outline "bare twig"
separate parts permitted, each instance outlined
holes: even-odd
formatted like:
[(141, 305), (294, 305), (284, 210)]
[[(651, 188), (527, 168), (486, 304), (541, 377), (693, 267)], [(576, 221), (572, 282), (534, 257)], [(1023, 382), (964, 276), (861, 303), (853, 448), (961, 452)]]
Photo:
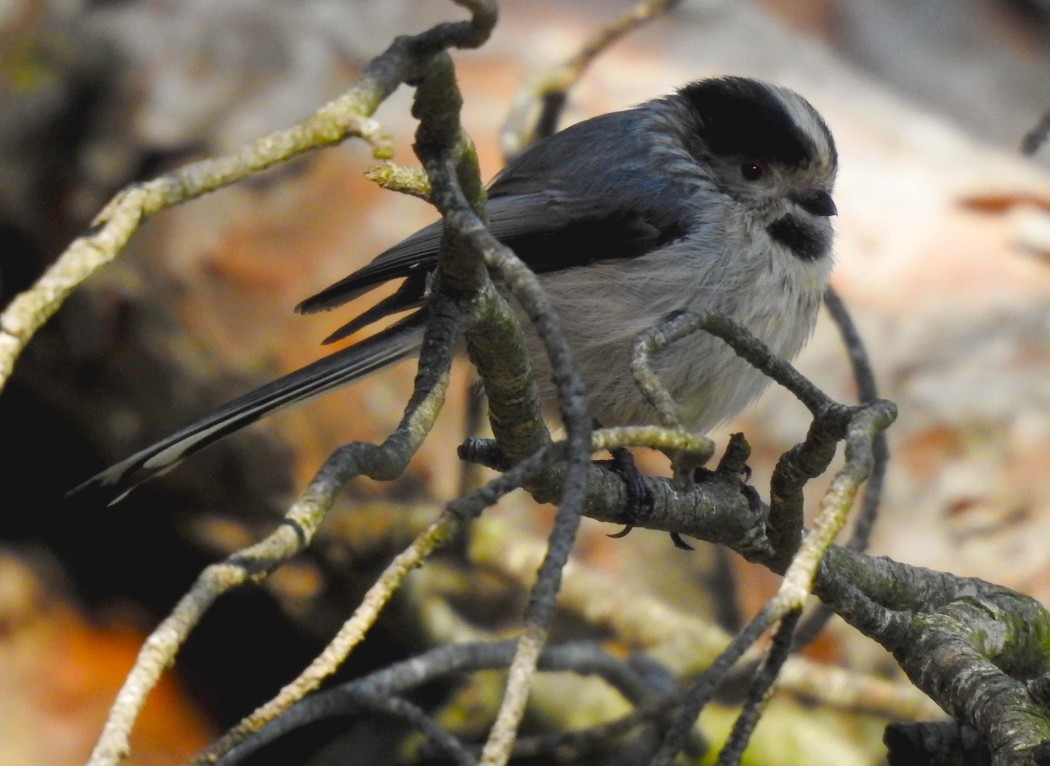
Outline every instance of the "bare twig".
[[(850, 360), (854, 380), (857, 386), (858, 399), (862, 404), (878, 400), (878, 387), (871, 359), (860, 334), (842, 299), (834, 289), (829, 287), (825, 295), (825, 304), (843, 339)], [(863, 503), (860, 512), (856, 514), (848, 545), (852, 550), (866, 551), (878, 513), (889, 460), (889, 452), (885, 430), (876, 434), (873, 447), (874, 459), (870, 475), (865, 486)]]
[(756, 617), (739, 633), (735, 636), (726, 648), (689, 688), (671, 724), (666, 730), (660, 747), (650, 762), (650, 766), (668, 766), (682, 749), (700, 712), (713, 696), (719, 684), (729, 670), (776, 620), (775, 606), (769, 602)]
[(389, 156), (392, 152), (389, 134), (369, 116), (400, 82), (390, 68), (373, 67), (357, 85), (298, 124), (252, 141), (233, 154), (196, 162), (153, 180), (131, 186), (117, 194), (95, 218), (89, 231), (77, 238), (33, 286), (16, 297), (0, 315), (0, 390), (5, 385), (21, 352), (36, 332), (55, 312), (72, 290), (98, 269), (118, 256), (139, 227), (154, 214), (241, 180), (301, 154), (357, 136), (370, 143), (377, 157)]
[(402, 83), (418, 75), (418, 67), (437, 51), (449, 47), (477, 47), (486, 39), (497, 17), (495, 0), (455, 0), (473, 13), (469, 21), (441, 24), (417, 36), (400, 38), (370, 64), (356, 85), (296, 125), (249, 142), (233, 154), (193, 163), (148, 182), (131, 186), (117, 194), (94, 219), (90, 231), (76, 239), (33, 286), (15, 298), (0, 316), (0, 390), (4, 387), (22, 351), (38, 329), (54, 314), (70, 292), (91, 274), (117, 256), (143, 222), (156, 213), (231, 184), (304, 153), (358, 136), (372, 145), (376, 158), (392, 157), (391, 138), (370, 115)]
[[(342, 447), (330, 456), (276, 530), (263, 540), (205, 569), (188, 592), (146, 641), (110, 712), (105, 726), (89, 762), (89, 766), (111, 766), (128, 755), (128, 736), (137, 716), (164, 669), (170, 665), (187, 637), (213, 602), (222, 594), (248, 581), (262, 579), (309, 544), (338, 493), (352, 476), (362, 474), (378, 478), (399, 474), (430, 429), (444, 399), (451, 359), (451, 338), (445, 337), (429, 345), (421, 360), (417, 389), (407, 409), (400, 427), (380, 446), (359, 442)], [(390, 595), (382, 591), (389, 583), (374, 587), (378, 594), (370, 611), (375, 612)], [(427, 331), (432, 337), (440, 325), (436, 321)], [(438, 358), (431, 366), (435, 354)]]
[[(875, 402), (856, 411), (849, 422), (845, 465), (838, 473), (823, 498), (821, 511), (811, 532), (806, 538), (791, 561), (778, 592), (744, 631), (737, 636), (709, 670), (719, 681), (754, 640), (772, 624), (801, 609), (815, 579), (818, 566), (845, 522), (857, 492), (870, 471), (873, 460), (871, 445), (875, 434), (892, 423), (897, 411), (888, 402)], [(688, 696), (674, 725), (667, 732), (654, 764), (667, 764), (681, 748), (689, 728), (713, 692), (711, 679), (705, 673)], [(748, 733), (752, 727), (745, 724), (741, 732)]]
[(419, 169), (402, 166), (388, 161), (373, 167), (366, 171), (365, 177), (385, 189), (394, 191), (428, 201), (430, 200), (430, 181), (425, 172)]
[(801, 614), (801, 605), (784, 616), (775, 633), (770, 647), (754, 678), (747, 701), (735, 722), (731, 733), (719, 755), (717, 766), (738, 766), (753, 732), (772, 695), (773, 686), (790, 654), (795, 627)]
[[(301, 701), (284, 715), (226, 754), (219, 764), (235, 763), (292, 731), (324, 718), (349, 715), (361, 707), (361, 698), (378, 699), (404, 694), (425, 684), (448, 676), (484, 670), (507, 669), (515, 655), (516, 641), (508, 639), (500, 641), (463, 643), (436, 648), (363, 677), (315, 694)], [(628, 700), (637, 702), (654, 701), (656, 696), (643, 677), (627, 663), (611, 656), (592, 643), (579, 642), (544, 648), (539, 660), (539, 670), (599, 676)]]
[[(90, 761), (93, 766), (116, 763), (128, 753), (128, 734), (150, 690), (207, 608), (222, 593), (250, 579), (262, 578), (309, 543), (337, 494), (352, 476), (363, 474), (382, 480), (397, 477), (430, 429), (444, 399), (451, 356), (460, 324), (458, 310), (440, 297), (435, 297), (420, 357), (420, 369), (415, 389), (399, 428), (380, 447), (359, 442), (340, 448), (329, 458), (279, 528), (266, 539), (205, 570), (189, 592), (145, 644), (114, 705)], [(56, 290), (52, 271), (27, 301), (54, 309), (70, 289), (96, 266), (117, 254), (144, 216), (236, 180), (303, 150), (337, 142), (349, 135), (347, 126), (354, 125), (363, 133), (361, 114), (367, 114), (402, 81), (419, 79), (435, 61), (441, 64), (440, 51), (449, 46), (475, 46), (484, 41), (495, 21), (495, 4), (477, 0), (461, 0), (473, 13), (471, 21), (441, 24), (413, 38), (402, 37), (370, 64), (358, 86), (298, 126), (253, 143), (232, 157), (198, 163), (118, 196), (95, 221), (100, 230), (87, 238), (88, 243), (100, 234), (107, 247), (91, 251), (97, 257), (78, 273), (78, 279), (62, 281), (62, 290)], [(406, 570), (395, 567), (389, 579), (375, 585), (376, 601), (363, 608), (332, 651), (344, 655), (359, 639)], [(338, 664), (323, 655), (279, 703), (315, 685)], [(414, 564), (449, 532), (446, 524), (440, 524), (403, 558)], [(24, 345), (35, 326), (27, 333), (7, 333)], [(59, 260), (78, 263), (82, 260), (75, 249), (73, 255)], [(12, 365), (20, 347), (9, 358)]]
[[(699, 331), (707, 332), (718, 337), (727, 343), (736, 354), (793, 394), (815, 415), (834, 403), (827, 395), (785, 361), (771, 352), (768, 347), (743, 327), (729, 318), (714, 313), (683, 311), (672, 315), (642, 337), (640, 345), (647, 352), (658, 350)], [(654, 395), (660, 397), (658, 380), (649, 383), (655, 390)], [(673, 407), (665, 405), (670, 408), (669, 413), (673, 413)]]
[(456, 533), (462, 519), (453, 514), (444, 514), (391, 562), (368, 590), (354, 613), (328, 645), (297, 678), (282, 688), (278, 694), (241, 721), (192, 760), (190, 764), (205, 764), (212, 763), (250, 736), (281, 715), (316, 688), (343, 663), (348, 655), (364, 638), (393, 594), (397, 591), (406, 576)]
[[(493, 766), (506, 762), (523, 712), (529, 684), (554, 611), (554, 602), (563, 569), (574, 541), (586, 493), (591, 425), (583, 385), (556, 314), (533, 273), (487, 231), (470, 201), (482, 195), (473, 154), (462, 150), (450, 157), (446, 150), (454, 138), (462, 148), (458, 116), (459, 95), (449, 66), (436, 66), (423, 74), (429, 81), (418, 89), (414, 111), (422, 120), (415, 147), (431, 180), (431, 194), (444, 219), (446, 240), (453, 244), (460, 243), (483, 255), (485, 264), (524, 308), (549, 355), (557, 386), (558, 401), (569, 439), (566, 478), (546, 558), (539, 573), (525, 617), (525, 627), (510, 674), (501, 709), (482, 755), (481, 763)], [(439, 276), (459, 289), (483, 289), (488, 276), (468, 260), (442, 259)], [(467, 331), (468, 347), (488, 390), (489, 383), (483, 345), (473, 343), (473, 329), (482, 325), (471, 324)], [(545, 428), (533, 426), (524, 430), (530, 444), (529, 455), (548, 441)], [(525, 386), (524, 400), (530, 409), (536, 410), (535, 388), (527, 382), (530, 376), (515, 375), (511, 381)], [(493, 408), (498, 414), (507, 397), (491, 396)], [(516, 421), (493, 416), (493, 427)], [(526, 425), (543, 423), (537, 415), (524, 421)]]
[[(659, 598), (620, 580), (612, 580), (605, 574), (577, 561), (568, 567), (559, 600), (559, 605), (596, 630), (608, 633), (627, 645), (665, 661), (677, 673), (688, 673), (709, 665), (729, 644), (732, 636), (709, 622), (675, 608)], [(888, 718), (918, 720), (935, 714), (938, 709), (928, 698), (909, 684), (895, 683), (876, 677), (816, 663), (801, 657), (793, 657), (786, 665), (778, 682), (779, 688), (834, 708), (866, 712)], [(542, 557), (542, 545), (505, 527), (493, 516), (472, 529), (470, 554), (475, 564), (527, 587)]]
[[(468, 157), (461, 153), (457, 159), (442, 155), (450, 135), (459, 135), (458, 94), (449, 68), (436, 68), (427, 73), (432, 79), (428, 87), (417, 90), (416, 115), (440, 115), (430, 126), (424, 118), (417, 136), (417, 150), (432, 182), (432, 199), (442, 213), (447, 238), (469, 244), (473, 251), (483, 253), (486, 264), (525, 308), (549, 354), (558, 385), (558, 398), (568, 433), (569, 449), (567, 475), (547, 557), (542, 565), (525, 618), (525, 626), (511, 670), (501, 709), (482, 754), (481, 763), (491, 766), (507, 762), (525, 706), (530, 679), (546, 637), (563, 568), (574, 541), (585, 496), (591, 424), (582, 382), (560, 327), (560, 321), (532, 273), (511, 252), (488, 233), (468, 200), (481, 192), (474, 162), (466, 173), (458, 164)], [(466, 261), (453, 271), (442, 262), (442, 275), (458, 287), (479, 288), (487, 276)], [(481, 348), (471, 343), (472, 333), (468, 327), (468, 341), (483, 380), (487, 380)], [(537, 435), (536, 447), (544, 445), (546, 428), (531, 428), (528, 432)], [(535, 388), (524, 400), (535, 409)], [(503, 398), (492, 397), (497, 413)], [(494, 425), (515, 421), (494, 418)], [(537, 416), (524, 422), (541, 423)]]
[(569, 91), (579, 80), (593, 61), (619, 39), (649, 21), (673, 10), (682, 0), (640, 0), (630, 11), (600, 30), (575, 54), (559, 65), (530, 79), (517, 93), (500, 134), (503, 153), (507, 159), (513, 158), (534, 142), (556, 132), (559, 119)]
[(532, 272), (504, 246), (487, 251), (486, 262), (527, 312), (547, 350), (557, 385), (558, 402), (567, 431), (568, 451), (564, 488), (544, 561), (541, 565), (525, 617), (525, 627), (514, 662), (511, 667), (504, 701), (480, 761), (485, 766), (496, 766), (509, 760), (517, 727), (524, 712), (528, 686), (554, 614), (555, 601), (564, 568), (576, 536), (587, 493), (591, 432), (591, 420), (582, 382), (569, 347), (560, 328), (560, 320)]
[(402, 698), (385, 693), (378, 693), (358, 688), (345, 691), (342, 701), (348, 710), (362, 710), (386, 715), (398, 718), (422, 733), (436, 750), (450, 759), (459, 766), (475, 766), (476, 761), (467, 746), (416, 705), (410, 703)]
[[(859, 401), (863, 403), (875, 401), (878, 397), (878, 388), (870, 357), (860, 334), (843, 300), (834, 288), (829, 287), (825, 294), (825, 304), (843, 339), (850, 361)], [(852, 529), (846, 544), (851, 550), (862, 551), (867, 549), (880, 507), (889, 459), (889, 449), (885, 431), (879, 431), (875, 436), (872, 446), (873, 460), (871, 471), (864, 488), (864, 498), (859, 511), (854, 516)], [(835, 613), (828, 605), (820, 604), (801, 621), (795, 632), (794, 645), (795, 652), (807, 645), (817, 637)]]

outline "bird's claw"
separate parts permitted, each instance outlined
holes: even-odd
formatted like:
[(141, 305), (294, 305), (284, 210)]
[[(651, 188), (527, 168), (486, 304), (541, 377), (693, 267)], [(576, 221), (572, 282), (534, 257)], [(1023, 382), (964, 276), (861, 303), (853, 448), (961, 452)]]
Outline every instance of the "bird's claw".
[(632, 453), (626, 448), (611, 449), (612, 460), (607, 462), (608, 467), (624, 480), (627, 491), (626, 516), (624, 529), (608, 536), (615, 538), (625, 537), (636, 525), (643, 523), (651, 517), (654, 506), (654, 497), (645, 477), (637, 467)]

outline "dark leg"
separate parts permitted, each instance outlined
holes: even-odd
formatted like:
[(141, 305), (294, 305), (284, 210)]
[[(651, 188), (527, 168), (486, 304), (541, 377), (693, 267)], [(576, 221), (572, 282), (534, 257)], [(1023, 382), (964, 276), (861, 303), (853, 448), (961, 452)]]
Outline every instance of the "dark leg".
[[(613, 458), (609, 466), (623, 478), (627, 486), (628, 494), (627, 522), (624, 528), (619, 532), (607, 535), (613, 538), (622, 538), (631, 532), (636, 524), (643, 523), (650, 517), (654, 506), (654, 499), (645, 477), (637, 467), (632, 453), (625, 447), (610, 449)], [(684, 541), (677, 533), (671, 532), (670, 536), (676, 548), (691, 551), (695, 549)]]
[(652, 512), (654, 500), (645, 477), (637, 467), (632, 453), (625, 446), (611, 449), (612, 460), (607, 462), (610, 468), (622, 477), (626, 485), (628, 494), (627, 516), (628, 520), (623, 530), (608, 536), (615, 538), (623, 538), (634, 528), (635, 524), (643, 522), (649, 518)]

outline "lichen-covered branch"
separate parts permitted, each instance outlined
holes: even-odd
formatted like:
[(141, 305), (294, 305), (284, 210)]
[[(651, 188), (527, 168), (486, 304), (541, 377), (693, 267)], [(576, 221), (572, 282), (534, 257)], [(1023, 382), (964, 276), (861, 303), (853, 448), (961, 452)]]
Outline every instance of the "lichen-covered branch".
[(406, 576), (425, 561), (431, 554), (457, 533), (462, 519), (453, 514), (444, 514), (390, 563), (367, 591), (358, 607), (329, 644), (296, 679), (284, 686), (278, 694), (241, 721), (194, 759), (191, 764), (206, 764), (214, 762), (239, 743), (282, 715), (297, 702), (319, 687), (320, 683), (339, 668), (353, 649), (359, 645), (374, 624), (385, 605), (402, 584)]
[[(438, 310), (427, 329), (415, 389), (399, 428), (381, 445), (356, 442), (337, 449), (327, 460), (275, 530), (263, 540), (205, 569), (168, 617), (155, 629), (143, 646), (109, 714), (105, 727), (89, 761), (89, 766), (113, 766), (129, 754), (129, 733), (148, 696), (164, 670), (171, 665), (186, 639), (218, 596), (247, 582), (262, 579), (309, 544), (345, 483), (358, 474), (386, 480), (401, 474), (435, 420), (444, 400), (451, 360), (451, 350), (459, 327), (454, 317)], [(312, 676), (301, 693), (315, 687), (321, 680)], [(381, 604), (376, 603), (369, 614), (372, 621)], [(389, 596), (389, 589), (376, 598), (383, 603)]]
[[(458, 121), (459, 95), (451, 74), (451, 64), (439, 58), (435, 67), (426, 73), (427, 82), (420, 82), (414, 112), (422, 120), (415, 147), (431, 180), (431, 198), (443, 215), (447, 257), (442, 259), (438, 276), (454, 291), (479, 291), (484, 298), (499, 305), (499, 295), (492, 291), (485, 295), (488, 280), (486, 265), (524, 308), (549, 355), (557, 386), (558, 400), (568, 435), (567, 472), (546, 559), (542, 564), (525, 617), (524, 631), (511, 669), (504, 701), (481, 758), (482, 764), (504, 764), (509, 757), (519, 722), (524, 712), (530, 680), (553, 617), (555, 596), (578, 528), (588, 471), (591, 423), (582, 382), (560, 327), (560, 320), (539, 285), (535, 275), (485, 229), (476, 203), (483, 196), (472, 154), (462, 150), (462, 134)], [(509, 359), (523, 371), (529, 369), (523, 341), (519, 340), (510, 346), (484, 346), (474, 329), (477, 325), (469, 322), (466, 333), (471, 355), (486, 386), (494, 423), (524, 423), (533, 443), (528, 446), (533, 453), (548, 438), (538, 411), (538, 401), (530, 372), (492, 379), (486, 360), (494, 356), (503, 368)], [(535, 414), (526, 420), (502, 416), (504, 402), (524, 403)], [(517, 390), (509, 397), (497, 384), (509, 382), (517, 388), (524, 385), (524, 394)], [(480, 253), (485, 261), (471, 259), (467, 253)], [(446, 148), (452, 144), (460, 150), (450, 155)]]
[[(667, 662), (675, 673), (688, 673), (707, 666), (725, 649), (732, 637), (719, 627), (673, 606), (628, 583), (610, 580), (606, 575), (580, 562), (575, 562), (569, 567), (559, 600), (560, 606), (596, 630), (616, 636), (618, 640), (649, 656)], [(937, 709), (927, 698), (914, 688), (796, 657), (789, 660), (777, 681), (783, 689), (834, 707), (866, 711), (889, 718), (914, 720), (932, 715)], [(516, 582), (529, 582), (542, 556), (542, 547), (537, 541), (518, 535), (493, 518), (474, 528), (471, 538), (471, 559), (476, 565)]]
[[(400, 427), (380, 446), (354, 442), (334, 452), (286, 516), (283, 524), (266, 539), (205, 570), (189, 593), (147, 641), (114, 706), (90, 762), (94, 766), (116, 763), (128, 753), (128, 734), (146, 698), (164, 668), (170, 665), (188, 634), (218, 596), (248, 580), (262, 578), (309, 543), (340, 489), (356, 474), (388, 480), (399, 476), (431, 427), (444, 398), (452, 352), (459, 335), (463, 313), (440, 291), (433, 300), (421, 354), (416, 385)], [(234, 157), (198, 163), (120, 195), (100, 214), (89, 240), (100, 232), (107, 246), (94, 266), (116, 255), (145, 215), (231, 182), (300, 151), (340, 140), (350, 134), (334, 129), (329, 116), (336, 109), (331, 104), (296, 127), (249, 145)], [(463, 0), (473, 13), (471, 21), (439, 25), (414, 38), (400, 38), (369, 66), (361, 82), (339, 104), (355, 115), (364, 108), (372, 109), (402, 81), (422, 79), (432, 63), (440, 70), (445, 46), (478, 45), (485, 39), (495, 20), (495, 5), (487, 2)], [(337, 665), (323, 655), (276, 706), (308, 691)], [(390, 582), (377, 585), (382, 594), (362, 611), (365, 630), (391, 591)], [(47, 297), (52, 312), (64, 296), (54, 292), (46, 274), (34, 295)], [(364, 632), (356, 631), (332, 651), (344, 655)], [(415, 562), (428, 551), (427, 544), (406, 555)], [(458, 134), (449, 151), (456, 151), (463, 145)], [(436, 533), (429, 541), (430, 547), (442, 538)], [(112, 220), (121, 223), (120, 228), (106, 228)], [(401, 569), (393, 577), (394, 582), (408, 570)], [(76, 283), (66, 280), (66, 293)], [(79, 276), (90, 273), (91, 264)], [(19, 339), (24, 344), (31, 333)], [(17, 351), (9, 359), (13, 366)]]
[(487, 37), (496, 21), (496, 3), (488, 0), (456, 0), (472, 12), (469, 21), (441, 24), (415, 37), (400, 37), (368, 66), (359, 81), (345, 93), (297, 124), (251, 141), (232, 154), (192, 163), (151, 181), (130, 186), (116, 195), (95, 218), (89, 231), (77, 238), (33, 286), (16, 297), (0, 314), (0, 390), (4, 388), (18, 358), (37, 330), (55, 313), (68, 295), (93, 272), (118, 256), (139, 227), (154, 214), (236, 182), (309, 151), (336, 144), (356, 136), (370, 143), (378, 159), (392, 156), (390, 135), (370, 116), (399, 85), (415, 78), (434, 52), (450, 47), (478, 47)]
[(1050, 671), (1050, 615), (1038, 601), (1009, 589), (972, 578), (964, 578), (837, 548), (828, 552), (815, 586), (816, 593), (849, 623), (890, 650), (910, 679), (956, 719), (969, 725), (985, 737), (994, 765), (1047, 763), (1041, 744), (1050, 739), (1050, 704), (1036, 692), (1032, 682)]

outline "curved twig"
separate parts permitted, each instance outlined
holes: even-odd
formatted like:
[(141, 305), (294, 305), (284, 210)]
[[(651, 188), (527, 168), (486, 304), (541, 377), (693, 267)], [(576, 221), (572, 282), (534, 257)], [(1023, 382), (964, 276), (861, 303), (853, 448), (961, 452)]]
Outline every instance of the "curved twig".
[(632, 9), (601, 29), (570, 58), (550, 70), (533, 77), (517, 92), (500, 133), (501, 148), (506, 159), (512, 159), (533, 143), (556, 132), (561, 114), (566, 102), (568, 92), (582, 77), (593, 61), (619, 39), (644, 24), (673, 10), (682, 0), (640, 0)]

